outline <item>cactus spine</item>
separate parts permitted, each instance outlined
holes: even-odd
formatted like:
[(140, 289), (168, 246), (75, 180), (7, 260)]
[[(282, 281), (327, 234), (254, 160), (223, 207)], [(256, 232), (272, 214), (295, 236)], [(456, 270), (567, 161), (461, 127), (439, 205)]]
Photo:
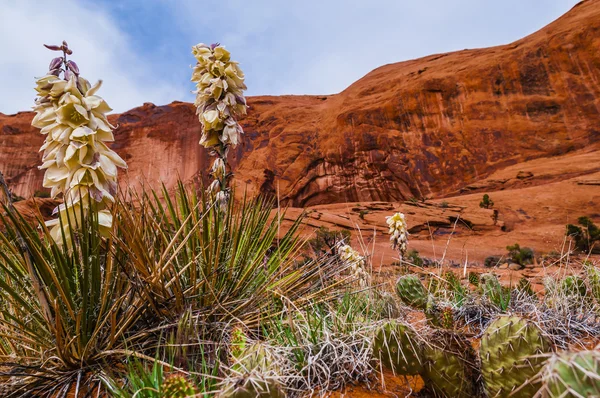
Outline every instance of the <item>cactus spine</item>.
[(490, 397), (507, 397), (526, 398), (533, 397), (539, 388), (539, 385), (532, 381), (543, 365), (544, 359), (538, 355), (550, 352), (550, 347), (539, 328), (531, 322), (516, 316), (505, 315), (499, 317), (489, 324), (483, 335), (480, 348), (481, 368), (486, 391)]

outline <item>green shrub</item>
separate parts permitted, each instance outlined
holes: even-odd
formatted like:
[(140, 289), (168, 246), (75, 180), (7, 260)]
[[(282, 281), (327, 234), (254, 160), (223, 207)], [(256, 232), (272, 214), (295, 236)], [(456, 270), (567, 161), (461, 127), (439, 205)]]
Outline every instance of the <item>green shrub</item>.
[(317, 255), (328, 253), (334, 254), (336, 253), (336, 249), (340, 242), (344, 242), (348, 243), (350, 241), (351, 233), (350, 231), (345, 229), (341, 230), (329, 230), (329, 228), (323, 226), (316, 230), (316, 237), (308, 241), (308, 244)]
[(408, 253), (406, 259), (410, 264), (415, 266), (418, 267), (423, 267), (423, 260), (420, 256), (418, 251), (415, 249), (411, 249)]
[(594, 222), (589, 217), (583, 216), (578, 218), (578, 225), (568, 224), (566, 227), (566, 235), (572, 238), (575, 242), (576, 248), (584, 252), (588, 252), (594, 249), (596, 242), (600, 241), (600, 228), (594, 224)]
[(479, 205), (480, 208), (490, 209), (491, 208), (494, 206), (494, 202), (493, 201), (488, 194), (484, 194), (482, 200)]
[(527, 247), (521, 248), (519, 244), (515, 243), (516, 244), (512, 245), (507, 246), (507, 250), (509, 251), (508, 256), (512, 261), (523, 266), (529, 264), (533, 263), (534, 257), (534, 251), (530, 248)]

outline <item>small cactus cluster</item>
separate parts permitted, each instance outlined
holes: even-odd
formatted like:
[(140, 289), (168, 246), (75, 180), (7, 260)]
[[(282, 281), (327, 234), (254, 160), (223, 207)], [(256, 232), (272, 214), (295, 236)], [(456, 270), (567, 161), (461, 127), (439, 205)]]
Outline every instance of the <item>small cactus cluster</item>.
[(166, 378), (163, 382), (161, 389), (162, 397), (169, 398), (185, 398), (192, 397), (196, 396), (197, 392), (193, 385), (185, 376), (181, 375), (173, 375)]

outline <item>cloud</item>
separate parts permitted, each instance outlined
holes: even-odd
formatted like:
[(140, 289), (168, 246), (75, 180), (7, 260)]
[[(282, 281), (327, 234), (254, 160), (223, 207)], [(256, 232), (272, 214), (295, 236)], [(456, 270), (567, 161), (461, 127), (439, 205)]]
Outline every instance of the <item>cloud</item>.
[(416, 58), (435, 53), (505, 44), (532, 33), (555, 19), (576, 4), (578, 0), (507, 0), (500, 2), (473, 0), (368, 0), (319, 0), (285, 1), (261, 0), (248, 1), (236, 0), (224, 1), (217, 7), (210, 7), (196, 0), (184, 0), (177, 3), (178, 19), (181, 29), (187, 29), (189, 36), (201, 41), (219, 41), (227, 46), (246, 72), (249, 94), (327, 94), (339, 92), (372, 70), (382, 65)]
[(104, 82), (100, 93), (116, 111), (124, 111), (148, 101), (163, 104), (182, 96), (181, 92), (190, 91), (187, 82), (173, 83), (155, 74), (151, 66), (145, 64), (142, 58), (130, 47), (128, 34), (117, 27), (112, 18), (101, 8), (71, 0), (64, 0), (53, 4), (31, 0), (8, 1), (0, 0), (0, 48), (3, 54), (0, 58), (0, 112), (8, 114), (30, 109), (35, 96), (33, 89), (35, 77), (43, 76), (47, 70), (48, 64), (54, 54), (41, 44), (58, 44), (65, 38), (74, 52), (72, 58), (79, 65), (82, 75), (92, 83), (101, 78)]

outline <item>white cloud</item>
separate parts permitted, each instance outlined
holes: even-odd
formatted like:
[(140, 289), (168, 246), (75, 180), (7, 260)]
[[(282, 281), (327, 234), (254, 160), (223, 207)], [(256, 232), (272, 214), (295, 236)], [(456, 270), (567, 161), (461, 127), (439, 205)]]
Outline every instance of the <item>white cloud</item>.
[(104, 83), (100, 93), (115, 110), (121, 112), (146, 102), (164, 104), (183, 96), (182, 91), (190, 90), (188, 86), (176, 87), (167, 80), (153, 74), (152, 68), (144, 64), (128, 43), (129, 39), (102, 9), (90, 6), (85, 6), (75, 0), (62, 0), (58, 2), (43, 2), (32, 0), (0, 0), (0, 49), (2, 53), (0, 60), (0, 112), (7, 114), (30, 109), (33, 104), (35, 93), (33, 89), (35, 76), (43, 76), (47, 70), (49, 61), (57, 54), (44, 48), (42, 44), (58, 44), (66, 39), (74, 52), (72, 59), (77, 62), (83, 76), (92, 82), (102, 78)]

